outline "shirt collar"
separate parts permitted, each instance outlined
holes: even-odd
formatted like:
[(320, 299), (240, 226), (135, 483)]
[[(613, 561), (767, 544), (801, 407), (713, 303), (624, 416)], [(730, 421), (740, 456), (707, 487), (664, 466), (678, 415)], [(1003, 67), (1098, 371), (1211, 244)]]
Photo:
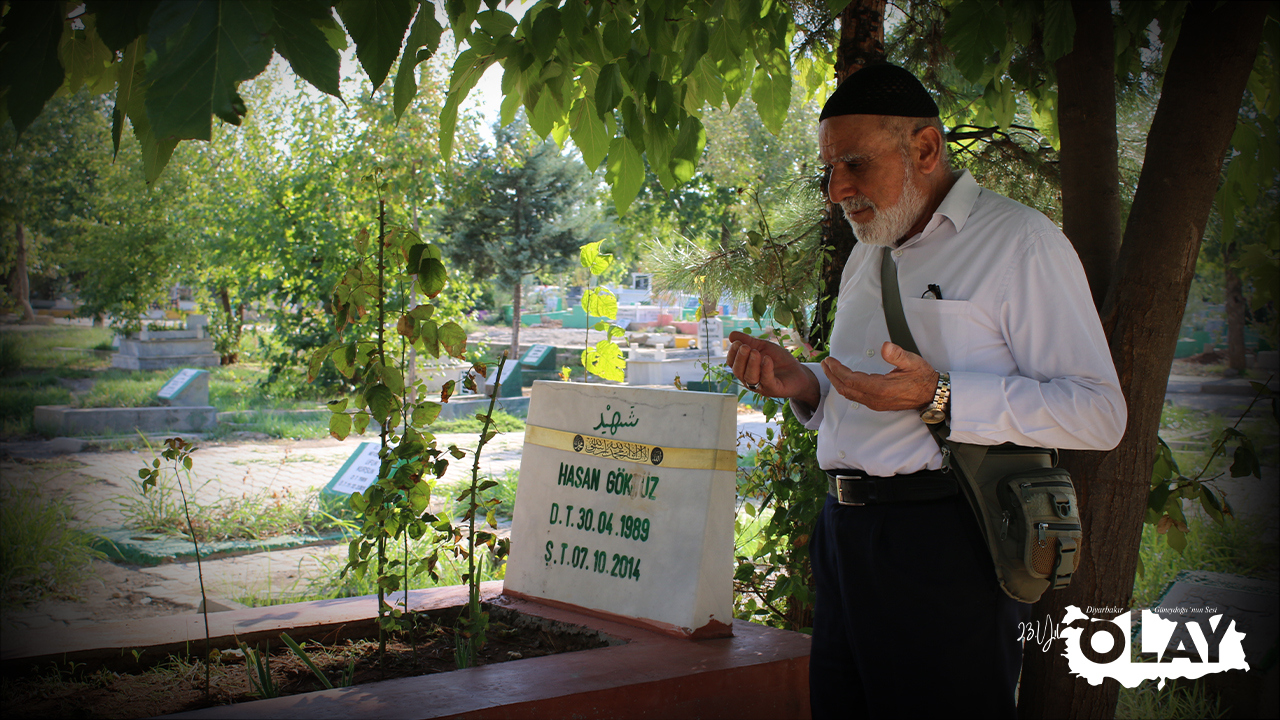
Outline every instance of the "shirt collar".
[(933, 233), (945, 219), (950, 219), (957, 233), (963, 230), (965, 224), (981, 191), (981, 189), (967, 169), (959, 173), (952, 187), (931, 217), (924, 230), (903, 243), (901, 247), (912, 245)]

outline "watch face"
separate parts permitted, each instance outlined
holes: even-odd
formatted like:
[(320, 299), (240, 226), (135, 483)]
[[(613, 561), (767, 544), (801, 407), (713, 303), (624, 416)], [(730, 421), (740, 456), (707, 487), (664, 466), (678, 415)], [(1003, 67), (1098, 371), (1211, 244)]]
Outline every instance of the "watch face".
[(946, 415), (944, 411), (939, 409), (931, 408), (922, 413), (921, 417), (926, 424), (936, 424), (943, 421)]

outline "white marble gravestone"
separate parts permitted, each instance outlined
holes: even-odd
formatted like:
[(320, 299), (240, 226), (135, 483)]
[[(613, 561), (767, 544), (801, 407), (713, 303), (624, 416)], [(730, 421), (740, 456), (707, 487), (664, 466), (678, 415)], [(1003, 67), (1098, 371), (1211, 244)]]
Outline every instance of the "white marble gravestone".
[(377, 481), (380, 462), (378, 455), (380, 450), (380, 443), (372, 442), (362, 442), (322, 491), (339, 496), (344, 500), (353, 493), (362, 493)]
[(503, 591), (538, 601), (569, 605), (680, 636), (697, 638), (725, 636), (732, 634), (733, 533), (736, 460), (736, 401), (731, 395), (593, 384), (540, 381), (533, 384), (512, 529), (512, 548)]
[(163, 404), (170, 406), (209, 406), (209, 375), (208, 371), (191, 368), (186, 368), (181, 370), (163, 386), (158, 393), (158, 397)]
[(698, 338), (699, 348), (703, 350), (710, 348), (712, 356), (725, 356), (723, 322), (718, 316), (698, 321)]

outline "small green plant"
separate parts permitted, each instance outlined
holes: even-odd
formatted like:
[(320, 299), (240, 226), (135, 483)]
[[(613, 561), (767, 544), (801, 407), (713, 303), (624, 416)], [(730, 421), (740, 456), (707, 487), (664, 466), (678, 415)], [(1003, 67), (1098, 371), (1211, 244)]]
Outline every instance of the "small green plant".
[(161, 459), (171, 462), (174, 477), (181, 497), (183, 512), (186, 518), (189, 535), (194, 547), (201, 598), (201, 612), (203, 616), (205, 629), (204, 663), (205, 669), (205, 685), (204, 689), (206, 702), (211, 697), (210, 670), (208, 661), (211, 651), (208, 600), (205, 588), (199, 543), (191, 516), (187, 493), (182, 481), (184, 474), (189, 484), (193, 483), (192, 472), (193, 462), (190, 456), (196, 447), (179, 437), (166, 439), (160, 457), (154, 458), (149, 468), (145, 466), (138, 471), (139, 478), (143, 480), (144, 492), (156, 486), (163, 474)]
[(269, 652), (264, 653), (241, 642), (239, 646), (244, 655), (246, 663), (246, 672), (252, 693), (260, 698), (265, 699), (278, 697), (280, 689), (273, 677), (271, 671), (269, 657)]
[[(466, 349), (466, 333), (456, 322), (435, 320), (436, 307), (429, 302), (407, 307), (418, 291), (433, 301), (449, 281), (439, 247), (423, 241), (408, 227), (388, 227), (385, 197), (378, 197), (378, 235), (361, 230), (353, 243), (359, 258), (334, 289), (332, 305), (338, 337), (311, 354), (307, 378), (315, 382), (327, 360), (331, 360), (339, 373), (357, 388), (353, 396), (329, 402), (331, 435), (342, 440), (352, 432), (362, 434), (372, 424), (378, 428), (381, 460), (377, 481), (362, 493), (352, 493), (348, 503), (360, 516), (359, 531), (349, 544), (349, 557), (343, 571), (359, 578), (374, 573), (378, 597), (379, 657), (385, 668), (386, 632), (409, 624), (406, 616), (410, 578), (422, 570), (433, 576), (437, 554), (411, 561), (408, 544), (433, 531), (456, 536), (456, 530), (427, 511), (436, 480), (445, 474), (449, 461), (428, 430), (455, 389), (453, 380), (445, 384), (438, 402), (426, 400), (425, 385), (405, 374), (411, 347), (417, 353), (437, 359), (442, 352), (461, 359)], [(403, 589), (405, 594), (402, 608), (391, 606), (386, 597)], [(376, 171), (365, 179), (374, 183), (380, 194), (389, 190)], [(404, 560), (389, 559), (388, 546), (403, 545)], [(459, 460), (466, 454), (454, 445), (446, 453)]]
[(582, 364), (584, 368), (584, 381), (588, 380), (590, 374), (594, 374), (606, 380), (621, 382), (625, 380), (626, 361), (615, 339), (624, 336), (625, 332), (610, 321), (617, 319), (618, 299), (608, 289), (600, 286), (598, 278), (612, 265), (613, 255), (599, 252), (603, 241), (598, 241), (581, 246), (579, 256), (581, 265), (593, 276), (597, 278), (596, 287), (591, 287), (590, 281), (581, 301), (589, 323), (592, 315), (606, 318), (594, 324), (593, 329), (606, 333), (605, 338), (597, 342), (594, 349), (589, 345), (589, 330), (587, 345), (582, 354)]
[[(287, 633), (281, 633), (281, 639), (298, 658), (302, 660), (326, 689), (332, 689), (336, 686), (328, 678), (315, 664), (302, 646), (291, 638)], [(337, 687), (347, 687), (351, 685), (354, 676), (355, 662), (353, 657), (349, 660), (348, 665)]]
[[(1167, 545), (1182, 554), (1186, 549), (1189, 529), (1183, 507), (1183, 499), (1198, 500), (1206, 513), (1217, 524), (1222, 525), (1226, 518), (1235, 518), (1231, 505), (1213, 483), (1222, 473), (1206, 479), (1204, 477), (1219, 454), (1225, 453), (1228, 445), (1235, 444), (1230, 473), (1232, 477), (1252, 476), (1261, 479), (1261, 469), (1257, 452), (1251, 439), (1239, 429), (1241, 423), (1260, 398), (1271, 397), (1272, 393), (1265, 383), (1251, 382), (1255, 392), (1253, 400), (1232, 426), (1223, 428), (1214, 440), (1209, 457), (1194, 477), (1188, 478), (1181, 473), (1172, 451), (1162, 438), (1157, 438), (1159, 445), (1153, 471), (1144, 523), (1154, 527), (1157, 534), (1164, 537)], [(1145, 573), (1144, 560), (1139, 556), (1136, 575), (1141, 579)]]
[[(490, 429), (492, 415), (500, 389), (500, 382), (496, 382), (491, 392), (488, 413), (479, 416), (484, 424), (473, 458), (472, 478), (470, 486), (456, 499), (460, 502), (466, 502), (467, 509), (462, 518), (468, 527), (465, 552), (469, 567), (463, 581), (468, 585), (468, 604), (459, 617), (455, 637), (455, 663), (459, 669), (474, 666), (477, 653), (485, 644), (488, 615), (480, 607), (479, 580), (476, 564), (476, 545), (487, 545), (499, 560), (509, 552), (509, 539), (497, 539), (493, 533), (476, 531), (476, 519), (482, 508), (487, 509), (486, 519), (489, 525), (496, 529), (495, 511), (499, 502), (496, 498), (481, 501), (480, 493), (498, 485), (494, 479), (480, 480), (479, 467), (480, 458), (484, 445), (497, 435), (497, 431)], [(500, 379), (508, 357), (505, 351), (499, 362), (496, 377)], [(484, 559), (482, 556), (480, 569), (482, 572)]]

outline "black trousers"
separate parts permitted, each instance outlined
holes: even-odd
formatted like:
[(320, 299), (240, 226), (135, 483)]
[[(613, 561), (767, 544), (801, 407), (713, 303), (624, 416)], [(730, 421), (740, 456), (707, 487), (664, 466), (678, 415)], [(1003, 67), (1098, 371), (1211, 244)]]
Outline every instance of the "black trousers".
[(1014, 694), (1023, 655), (1017, 624), (1029, 620), (1031, 606), (1011, 599), (1000, 589), (974, 514), (962, 496), (927, 502), (842, 507), (829, 495), (811, 539), (812, 566), (817, 592), (810, 663), (810, 695), (813, 718), (972, 717), (1015, 718)]

